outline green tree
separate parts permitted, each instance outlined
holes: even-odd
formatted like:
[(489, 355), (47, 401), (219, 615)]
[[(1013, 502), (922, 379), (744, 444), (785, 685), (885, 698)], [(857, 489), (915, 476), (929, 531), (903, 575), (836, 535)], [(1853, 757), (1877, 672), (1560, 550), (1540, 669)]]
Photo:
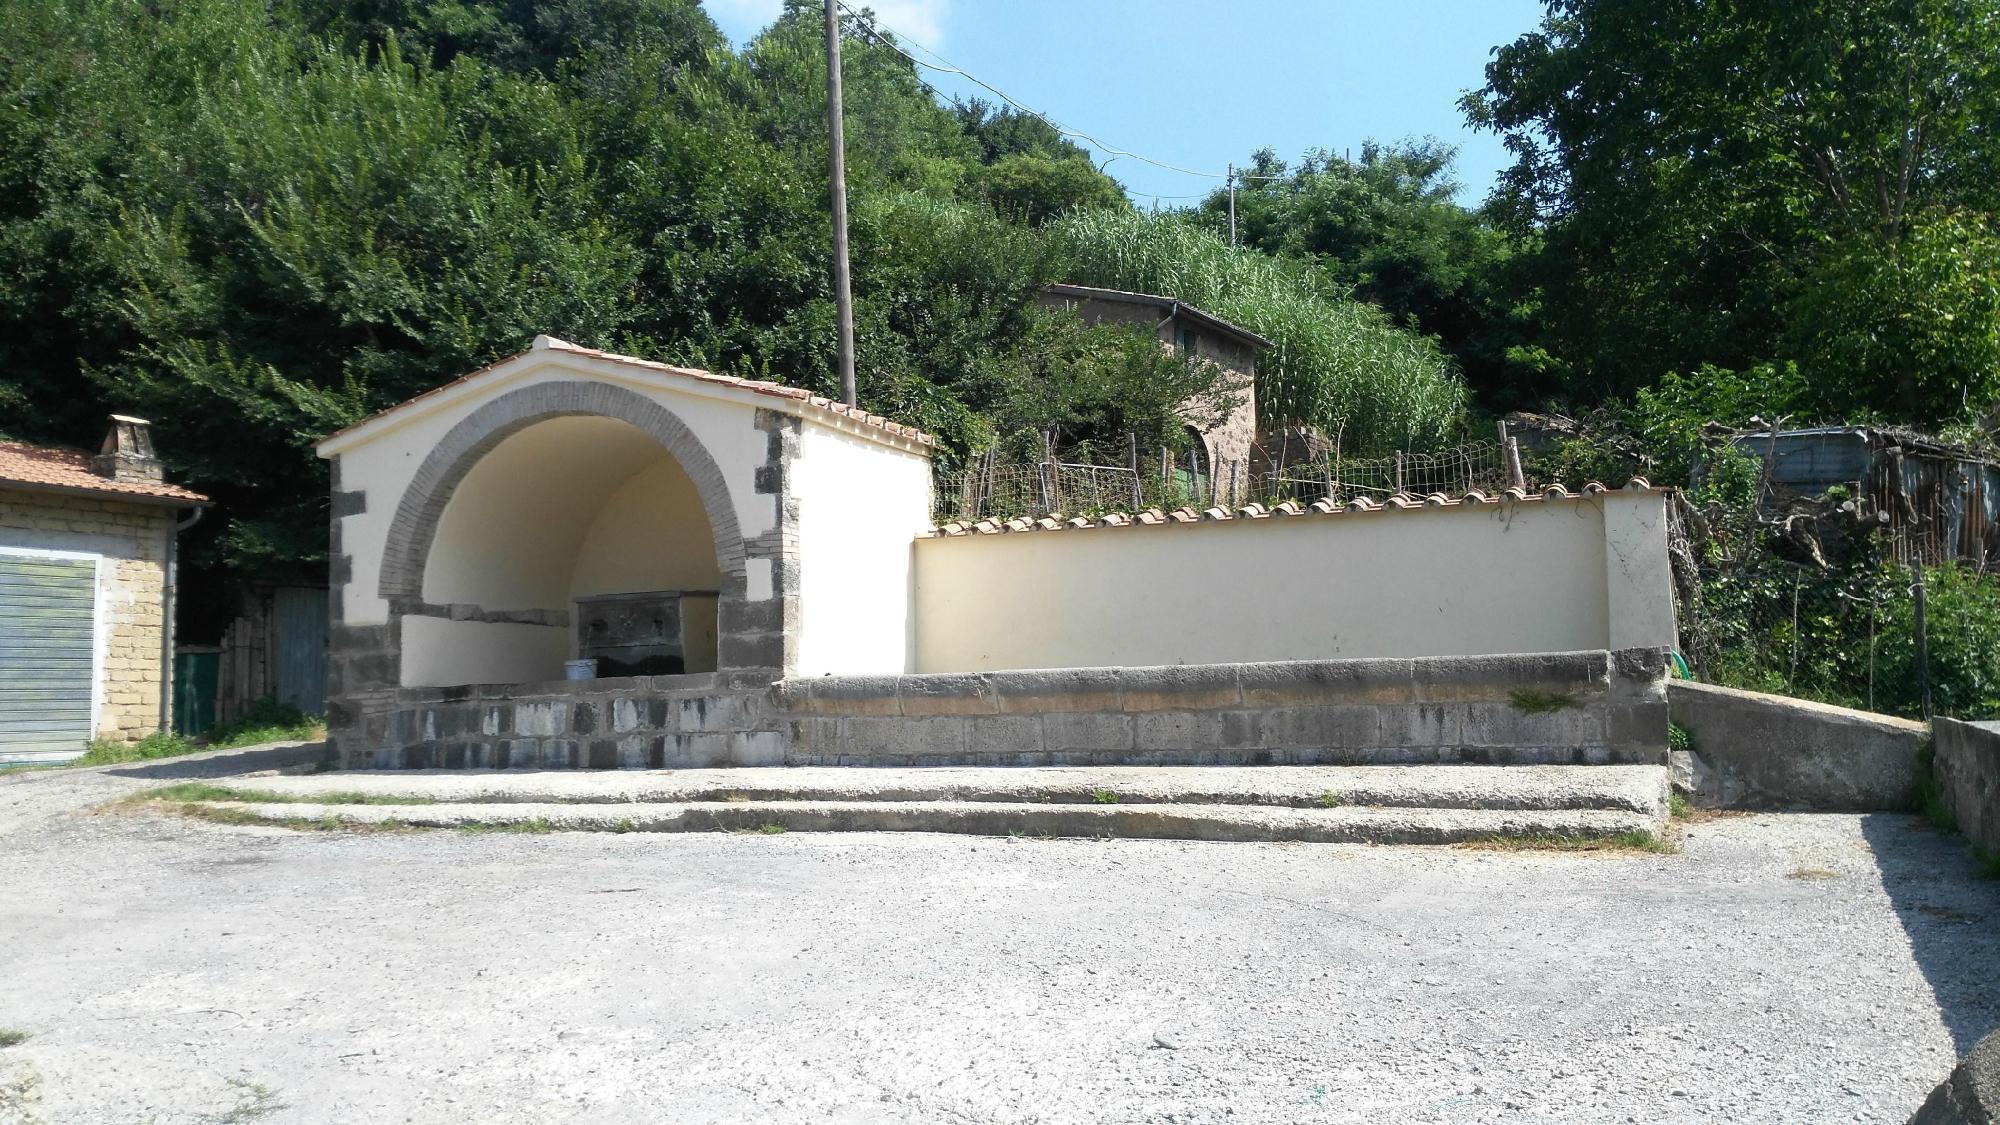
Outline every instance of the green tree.
[[(1947, 263), (1925, 246), (1926, 230), (1963, 211), (1991, 217), (2000, 202), (2000, 0), (1742, 0), (1721, 4), (1627, 0), (1551, 0), (1543, 28), (1497, 50), (1484, 86), (1464, 102), (1473, 122), (1501, 133), (1517, 158), (1494, 205), (1520, 233), (1537, 238), (1538, 276), (1559, 352), (1573, 360), (1580, 395), (1631, 390), (1670, 370), (1692, 370), (1704, 362), (1738, 370), (1764, 360), (1798, 359), (1812, 379), (1842, 383), (1839, 400), (1920, 422), (1943, 422), (1960, 396), (1926, 392), (1914, 366), (1953, 349), (1981, 356), (1992, 329), (1982, 291), (1993, 271)], [(1861, 305), (1878, 297), (1928, 321), (1919, 355), (1890, 346), (1857, 348)], [(1950, 308), (1933, 315), (1910, 305), (1910, 286), (1949, 272)], [(1961, 367), (1933, 378), (1982, 377)], [(1959, 339), (1933, 347), (1938, 330)]]
[[(1527, 345), (1534, 331), (1532, 308), (1511, 293), (1514, 241), (1481, 213), (1459, 205), (1451, 172), (1456, 150), (1433, 139), (1385, 146), (1370, 141), (1355, 160), (1319, 149), (1308, 153), (1297, 167), (1289, 167), (1267, 149), (1254, 155), (1235, 203), (1240, 240), (1270, 253), (1313, 258), (1326, 275), (1384, 311), (1394, 322), (1434, 336), (1489, 405), (1514, 404), (1538, 389), (1535, 370), (1510, 359), (1510, 349)], [(1203, 203), (1201, 210), (1215, 230), (1226, 230), (1228, 195), (1218, 190)]]

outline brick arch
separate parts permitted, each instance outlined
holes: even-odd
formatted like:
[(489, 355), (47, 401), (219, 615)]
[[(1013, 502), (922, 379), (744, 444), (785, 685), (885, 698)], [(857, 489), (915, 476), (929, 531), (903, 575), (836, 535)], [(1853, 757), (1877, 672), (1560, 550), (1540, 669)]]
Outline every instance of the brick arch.
[(673, 411), (636, 392), (593, 380), (566, 380), (540, 383), (503, 394), (464, 417), (432, 448), (401, 498), (384, 543), (379, 589), (395, 614), (421, 604), (424, 573), (443, 512), (459, 484), (485, 455), (508, 437), (536, 423), (562, 417), (601, 416), (628, 423), (648, 434), (677, 460), (694, 485), (709, 522), (719, 567), (728, 586), (742, 583), (745, 552), (734, 507), (722, 473), (702, 442)]

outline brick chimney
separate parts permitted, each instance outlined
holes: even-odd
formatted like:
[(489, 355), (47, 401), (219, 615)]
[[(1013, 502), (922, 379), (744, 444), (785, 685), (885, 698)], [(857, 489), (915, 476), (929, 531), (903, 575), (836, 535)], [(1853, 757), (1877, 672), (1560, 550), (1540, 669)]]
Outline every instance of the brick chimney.
[(112, 415), (110, 428), (106, 435), (100, 453), (91, 460), (91, 468), (94, 473), (112, 480), (129, 481), (162, 481), (165, 477), (163, 467), (154, 450), (149, 421), (131, 416)]

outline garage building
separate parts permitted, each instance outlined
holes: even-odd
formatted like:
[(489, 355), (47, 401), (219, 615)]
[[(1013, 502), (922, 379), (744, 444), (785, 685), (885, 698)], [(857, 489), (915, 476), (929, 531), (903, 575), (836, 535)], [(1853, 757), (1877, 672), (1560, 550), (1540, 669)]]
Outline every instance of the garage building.
[(0, 441), (0, 765), (60, 761), (81, 755), (93, 739), (134, 741), (165, 725), (172, 633), (172, 578), (175, 535), (207, 502), (204, 496), (166, 481), (145, 420), (115, 416), (100, 453)]

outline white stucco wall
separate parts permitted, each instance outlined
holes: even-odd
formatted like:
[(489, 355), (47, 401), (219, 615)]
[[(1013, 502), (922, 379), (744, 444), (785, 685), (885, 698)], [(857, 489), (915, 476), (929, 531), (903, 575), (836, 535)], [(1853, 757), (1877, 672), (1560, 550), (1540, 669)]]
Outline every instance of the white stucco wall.
[(562, 678), (562, 663), (573, 649), (572, 630), (564, 627), (461, 621), (412, 616), (402, 619), (403, 656), (402, 675), (403, 686), (445, 686), (554, 680)]
[(724, 475), (742, 537), (750, 540), (776, 525), (775, 498), (755, 491), (755, 469), (766, 461), (768, 435), (754, 427), (755, 410), (776, 401), (746, 392), (658, 376), (619, 364), (553, 351), (535, 352), (383, 416), (361, 428), (322, 443), (321, 455), (341, 458), (341, 489), (367, 493), (367, 510), (341, 519), (342, 551), (352, 559), (352, 576), (341, 595), (344, 621), (357, 625), (380, 624), (388, 620), (388, 605), (379, 593), (380, 563), (387, 534), (403, 494), (431, 449), (458, 422), (499, 395), (543, 382), (596, 379), (651, 397), (675, 413), (706, 449)]
[[(715, 591), (722, 579), (706, 511), (689, 476), (652, 437), (621, 421), (599, 417), (565, 417), (534, 424), (500, 442), (466, 475), (443, 512), (424, 576), (423, 600), (437, 604), (463, 604), (489, 611), (572, 611), (577, 596), (667, 590)], [(427, 619), (420, 627), (404, 626), (403, 683), (408, 686), (558, 679), (575, 650), (574, 628)], [(707, 601), (690, 639), (689, 670), (714, 670), (713, 601)]]
[(809, 421), (802, 427), (799, 457), (788, 472), (790, 487), (799, 504), (799, 618), (798, 675), (897, 673), (913, 670), (911, 602), (912, 543), (929, 524), (930, 468), (928, 457), (888, 448)]
[(1608, 493), (1578, 500), (1205, 523), (922, 539), (916, 545), (917, 671), (932, 672), (1028, 668), (1542, 652), (1675, 643), (1660, 493)]
[(575, 549), (575, 563), (568, 587), (568, 597), (664, 590), (717, 591), (722, 578), (708, 521), (692, 481), (678, 463), (663, 456), (619, 485), (599, 510)]

